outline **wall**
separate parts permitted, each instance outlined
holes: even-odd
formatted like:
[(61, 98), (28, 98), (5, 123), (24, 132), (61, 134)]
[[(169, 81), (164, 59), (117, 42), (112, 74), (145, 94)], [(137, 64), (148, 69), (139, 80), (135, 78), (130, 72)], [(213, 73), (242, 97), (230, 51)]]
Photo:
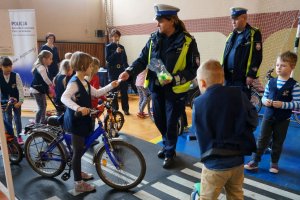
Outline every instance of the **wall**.
[[(153, 5), (157, 3), (161, 3), (173, 5), (180, 8), (179, 18), (183, 20), (188, 30), (196, 39), (201, 56), (201, 62), (210, 58), (221, 59), (227, 35), (231, 32), (232, 28), (230, 18), (230, 7), (236, 6), (240, 6), (248, 8), (249, 23), (255, 27), (259, 27), (263, 35), (263, 54), (264, 58), (260, 70), (261, 77), (265, 76), (267, 70), (274, 66), (276, 57), (281, 51), (293, 49), (293, 41), (295, 37), (300, 5), (300, 0), (291, 0), (283, 4), (281, 0), (253, 0), (249, 1), (245, 0), (233, 0), (229, 1), (219, 0), (212, 0), (208, 1), (200, 0), (191, 0), (187, 1), (179, 0), (149, 0), (145, 1), (137, 0), (128, 0), (124, 1), (116, 0), (111, 0), (113, 4), (113, 25), (120, 29), (123, 35), (120, 42), (125, 46), (128, 57), (129, 64), (135, 60), (148, 39), (151, 32), (156, 30), (156, 24), (154, 20), (154, 12)], [(295, 77), (300, 82), (300, 60), (297, 67)]]
[(0, 9), (35, 9), (36, 11), (37, 30), (38, 34), (38, 40), (44, 40), (46, 32), (52, 32), (56, 34), (57, 40), (61, 41), (84, 42), (105, 42), (105, 38), (100, 38), (100, 39), (95, 36), (95, 30), (101, 29), (104, 30), (105, 28), (105, 20), (104, 9), (102, 0), (1, 0)]

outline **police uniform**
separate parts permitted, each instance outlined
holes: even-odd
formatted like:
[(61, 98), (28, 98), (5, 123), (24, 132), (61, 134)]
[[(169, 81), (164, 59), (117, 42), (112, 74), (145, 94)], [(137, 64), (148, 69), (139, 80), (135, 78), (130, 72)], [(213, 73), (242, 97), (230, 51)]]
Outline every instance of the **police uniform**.
[[(145, 82), (148, 83), (148, 87), (151, 93), (153, 107), (154, 121), (162, 136), (164, 148), (157, 154), (161, 158), (165, 158), (163, 166), (166, 168), (170, 166), (168, 161), (174, 159), (177, 140), (177, 123), (179, 118), (183, 113), (185, 104), (184, 99), (189, 88), (190, 82), (195, 78), (198, 65), (200, 61), (200, 57), (195, 39), (186, 32), (177, 27), (172, 35), (168, 37), (158, 31), (152, 33), (146, 45), (143, 49), (138, 59), (134, 61), (130, 67), (126, 69), (130, 76), (135, 76), (142, 72), (150, 62), (151, 58), (161, 59), (167, 69), (172, 75), (173, 79), (171, 83), (161, 86), (155, 72), (148, 70)], [(176, 15), (179, 10), (178, 8), (167, 5), (160, 4), (155, 5), (156, 19), (168, 16)]]
[[(257, 75), (258, 70), (262, 61), (262, 38), (260, 30), (256, 28), (252, 27), (247, 23), (245, 29), (241, 32), (234, 30), (229, 35), (226, 41), (226, 44), (223, 56), (223, 64), (225, 76), (225, 85), (230, 86), (240, 86), (247, 94), (249, 98), (251, 93), (246, 84), (246, 78), (249, 77), (255, 79)], [(231, 8), (231, 17), (235, 18), (247, 13), (247, 9), (243, 8)]]
[[(107, 65), (109, 80), (110, 81), (118, 80), (119, 75), (123, 72), (124, 72), (125, 68), (128, 67), (127, 57), (124, 46), (121, 45), (116, 43), (111, 43), (106, 46), (106, 57)], [(118, 88), (113, 90), (114, 91), (120, 90), (121, 96), (121, 102), (123, 111), (127, 114), (129, 110), (128, 97), (128, 92), (127, 94), (128, 86), (127, 82), (121, 82)], [(117, 98), (113, 103), (113, 105), (114, 109), (118, 110), (118, 102)], [(119, 54), (116, 50), (119, 46), (122, 50)]]

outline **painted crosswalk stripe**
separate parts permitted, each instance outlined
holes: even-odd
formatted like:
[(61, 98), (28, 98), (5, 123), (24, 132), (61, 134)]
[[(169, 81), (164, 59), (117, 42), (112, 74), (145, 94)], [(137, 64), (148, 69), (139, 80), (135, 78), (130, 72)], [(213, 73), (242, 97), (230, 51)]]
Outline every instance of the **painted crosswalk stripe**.
[(56, 196), (54, 196), (46, 199), (44, 200), (62, 200)]
[(180, 191), (162, 183), (158, 182), (152, 185), (153, 188), (154, 186), (154, 188), (163, 192), (169, 195), (174, 197), (175, 198), (182, 200), (186, 200), (190, 198), (190, 195)]
[(166, 178), (176, 183), (192, 189), (193, 189), (194, 184), (195, 183), (190, 181), (175, 175), (172, 175)]
[(251, 185), (258, 188), (262, 189), (266, 191), (272, 191), (273, 194), (276, 194), (287, 198), (294, 199), (300, 199), (300, 195), (283, 190), (266, 184), (255, 181), (254, 181), (250, 179), (245, 178), (244, 181), (245, 184)]
[(186, 174), (197, 178), (200, 179), (201, 175), (201, 173), (197, 171), (192, 170), (188, 168), (186, 168), (180, 171)]
[(256, 193), (246, 189), (243, 189), (244, 193), (244, 196), (249, 197), (253, 199), (266, 200), (274, 200), (276, 199), (270, 198), (269, 197)]
[(139, 191), (133, 195), (136, 196), (138, 198), (142, 200), (161, 200), (161, 199), (145, 191), (141, 190), (142, 191)]

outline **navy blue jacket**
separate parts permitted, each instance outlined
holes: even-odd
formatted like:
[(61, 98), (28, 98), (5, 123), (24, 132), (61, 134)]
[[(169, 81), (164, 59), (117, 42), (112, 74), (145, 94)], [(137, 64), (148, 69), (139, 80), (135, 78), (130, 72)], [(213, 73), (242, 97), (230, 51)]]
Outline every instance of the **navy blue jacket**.
[[(79, 135), (83, 137), (85, 137), (89, 135), (93, 130), (92, 122), (92, 118), (88, 115), (87, 116), (75, 117), (75, 111), (69, 108), (66, 108), (66, 111), (64, 115), (64, 119), (63, 126), (64, 124), (64, 129), (66, 132), (70, 132), (73, 134)], [(78, 91), (75, 95), (76, 99), (75, 101), (79, 106), (84, 107), (91, 108), (91, 99), (90, 88), (90, 84), (86, 81), (88, 84), (88, 93), (85, 89), (81, 82), (78, 78), (77, 76), (73, 76), (69, 82), (76, 82), (78, 86), (79, 90)]]
[(201, 160), (205, 165), (206, 167), (214, 169), (224, 169), (234, 167), (240, 165), (244, 162), (243, 155), (249, 155), (257, 149), (253, 132), (258, 123), (258, 116), (256, 111), (244, 93), (238, 87), (228, 87), (217, 84), (208, 88), (205, 93), (195, 99), (193, 109), (193, 127), (199, 143)]
[(6, 81), (3, 74), (3, 71), (1, 71), (0, 74), (0, 80), (1, 96), (1, 100), (9, 100), (10, 97), (14, 97), (15, 98), (19, 101), (19, 94), (16, 82), (16, 74), (15, 72), (11, 72), (10, 74), (10, 78), (8, 84)]
[[(238, 33), (235, 29), (228, 38), (226, 42), (223, 58), (223, 64), (225, 75), (225, 80), (232, 79), (235, 81), (241, 81), (245, 83), (246, 77), (256, 78), (258, 70), (262, 61), (262, 37), (259, 29), (256, 29), (247, 24), (244, 31), (240, 34), (243, 34), (243, 38), (240, 40), (240, 44), (236, 46), (234, 59), (233, 64), (234, 62), (234, 72), (232, 75), (229, 71), (230, 66), (227, 66), (229, 53), (235, 45), (234, 44), (236, 40)], [(246, 74), (248, 59), (250, 55), (251, 39), (251, 33), (250, 35), (251, 30), (255, 31), (253, 38), (253, 42), (254, 42), (253, 46), (251, 62), (249, 70), (247, 74)], [(231, 81), (233, 80), (228, 80)]]
[(60, 106), (64, 106), (62, 102), (61, 101), (61, 97), (63, 93), (65, 90), (67, 83), (66, 79), (66, 75), (62, 74), (57, 74), (57, 77), (56, 75), (54, 83), (55, 85), (55, 93), (56, 95), (54, 101), (56, 105)]
[[(289, 78), (285, 84), (279, 89), (277, 87), (277, 78), (274, 78), (269, 81), (269, 94), (267, 98), (276, 101), (291, 102), (293, 99), (292, 93), (294, 86), (296, 82), (293, 78)], [(265, 119), (269, 119), (281, 121), (284, 120), (289, 119), (292, 113), (292, 109), (285, 109), (270, 107), (266, 107), (265, 111), (264, 116)]]
[[(125, 70), (132, 76), (136, 76), (146, 68), (148, 64), (148, 58), (151, 40), (152, 40), (151, 54), (151, 58), (157, 58), (162, 60), (168, 71), (168, 72), (172, 73), (173, 70), (180, 54), (184, 43), (185, 43), (185, 36), (187, 33), (177, 30), (174, 34), (167, 38), (164, 34), (159, 33), (159, 31), (152, 33), (148, 41), (142, 51), (138, 59), (134, 61), (132, 65)], [(181, 81), (190, 81), (194, 79), (196, 75), (197, 68), (200, 61), (200, 55), (197, 48), (197, 44), (194, 38), (192, 38), (192, 42), (190, 44), (186, 58), (186, 68), (175, 75), (179, 76)], [(158, 82), (156, 73), (148, 69), (149, 87), (149, 91), (154, 92), (160, 90), (161, 87)], [(174, 96), (182, 94), (175, 94), (171, 88), (176, 84), (174, 79), (173, 84), (168, 84), (162, 87), (167, 88), (163, 91), (170, 93), (168, 95)], [(190, 35), (187, 36), (191, 37)]]
[[(35, 89), (40, 92), (40, 93), (45, 94), (49, 92), (49, 87), (48, 85), (44, 80), (41, 75), (38, 71), (36, 67), (33, 72), (33, 77), (34, 75), (31, 85), (31, 87)], [(47, 75), (49, 76), (48, 73)]]
[[(117, 80), (119, 75), (128, 67), (127, 57), (125, 49), (123, 45), (114, 43), (111, 43), (107, 45), (105, 50), (106, 54), (107, 67), (109, 76), (111, 80)], [(122, 50), (121, 53), (117, 53), (116, 50), (119, 46)]]

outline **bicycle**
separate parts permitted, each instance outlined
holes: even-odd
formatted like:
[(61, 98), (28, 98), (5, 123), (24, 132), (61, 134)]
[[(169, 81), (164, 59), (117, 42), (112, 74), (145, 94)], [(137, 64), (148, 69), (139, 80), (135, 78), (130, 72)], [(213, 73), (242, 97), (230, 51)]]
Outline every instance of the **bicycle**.
[[(8, 151), (9, 157), (11, 164), (18, 164), (22, 161), (23, 157), (23, 150), (19, 143), (17, 141), (15, 136), (14, 135), (13, 129), (9, 123), (4, 120), (5, 128), (5, 133), (7, 144)], [(8, 108), (8, 107), (16, 103), (16, 99), (15, 98), (11, 98), (7, 101), (1, 101), (1, 107), (4, 113)]]
[[(103, 128), (103, 124), (99, 118), (103, 111), (96, 109), (98, 110), (91, 110), (91, 115), (97, 117), (99, 126), (86, 139), (84, 152), (86, 152), (94, 141), (101, 136), (103, 144), (95, 152), (93, 159), (97, 173), (104, 183), (117, 190), (128, 190), (133, 188), (139, 184), (144, 178), (146, 171), (146, 165), (145, 160), (141, 152), (134, 146), (120, 139), (116, 138), (110, 139), (108, 135)], [(61, 126), (54, 126), (39, 124), (32, 124), (26, 127), (26, 132), (29, 136), (24, 144), (25, 156), (29, 164), (33, 170), (42, 176), (47, 177), (56, 177), (66, 170), (66, 166), (68, 166), (67, 172), (63, 173), (61, 179), (65, 181), (69, 179), (72, 167), (71, 163), (73, 152), (71, 145), (71, 135), (65, 133)], [(59, 124), (59, 119), (57, 119), (57, 124)]]
[(101, 101), (99, 106), (101, 106), (107, 110), (105, 111), (107, 111), (103, 121), (104, 123), (104, 130), (108, 133), (110, 137), (118, 137), (118, 133), (121, 129), (123, 127), (125, 120), (123, 113), (120, 112), (120, 111), (113, 109), (112, 104), (113, 101), (117, 98), (118, 98), (118, 92), (113, 92), (111, 93), (107, 93), (109, 94), (105, 97), (103, 97), (101, 98), (102, 102)]

